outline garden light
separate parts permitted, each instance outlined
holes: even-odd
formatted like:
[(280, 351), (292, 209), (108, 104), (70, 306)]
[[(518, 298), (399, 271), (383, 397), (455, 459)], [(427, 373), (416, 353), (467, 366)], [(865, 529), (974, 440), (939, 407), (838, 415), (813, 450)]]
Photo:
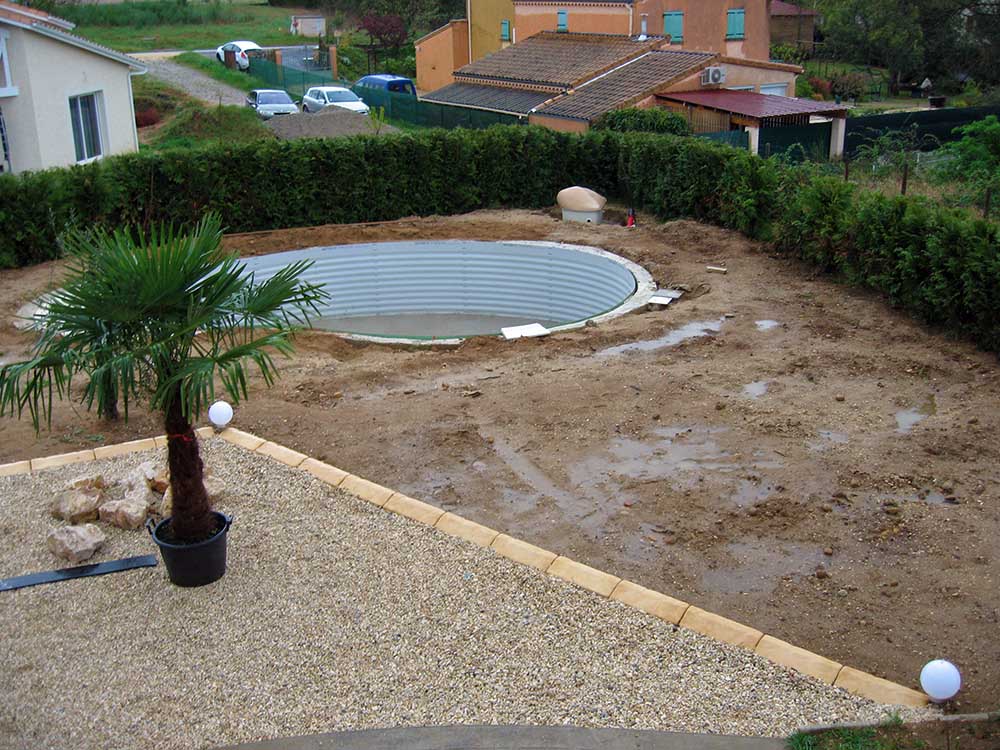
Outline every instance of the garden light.
[(233, 410), (230, 404), (224, 401), (217, 401), (211, 405), (208, 411), (208, 418), (217, 429), (221, 429), (227, 425), (231, 420), (233, 416)]
[(961, 686), (961, 676), (956, 666), (945, 660), (938, 659), (928, 662), (922, 669), (920, 676), (921, 686), (933, 702), (943, 702), (951, 699), (958, 693)]

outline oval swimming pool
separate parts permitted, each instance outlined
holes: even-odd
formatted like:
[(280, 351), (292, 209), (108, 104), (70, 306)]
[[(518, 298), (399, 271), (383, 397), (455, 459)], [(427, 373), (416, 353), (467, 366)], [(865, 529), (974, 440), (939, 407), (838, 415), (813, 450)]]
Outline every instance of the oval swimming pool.
[(623, 314), (645, 303), (655, 287), (649, 274), (641, 267), (621, 257), (593, 247), (534, 241), (496, 242), (461, 240), (435, 240), (360, 244), (309, 248), (248, 258), (243, 261), (260, 282), (288, 264), (300, 260), (314, 261), (304, 278), (324, 285), (330, 297), (312, 324), (319, 329), (380, 341), (435, 342), (457, 341), (468, 336), (498, 334), (503, 327), (539, 323), (549, 329), (563, 330), (582, 325), (588, 320)]

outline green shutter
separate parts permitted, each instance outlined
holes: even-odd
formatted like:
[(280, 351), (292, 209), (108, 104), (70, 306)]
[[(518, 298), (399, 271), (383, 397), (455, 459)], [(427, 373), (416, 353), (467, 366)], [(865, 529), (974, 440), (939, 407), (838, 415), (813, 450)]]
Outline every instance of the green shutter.
[(681, 43), (683, 40), (683, 12), (677, 11), (669, 11), (664, 14), (663, 23), (664, 21), (664, 34), (671, 36), (671, 43)]
[(501, 41), (508, 42), (511, 40), (510, 34), (510, 20), (501, 20)]
[(740, 40), (745, 38), (745, 13), (744, 9), (732, 9), (727, 12), (727, 29), (726, 40)]
[(559, 10), (557, 13), (557, 31), (568, 31), (568, 12), (565, 10)]

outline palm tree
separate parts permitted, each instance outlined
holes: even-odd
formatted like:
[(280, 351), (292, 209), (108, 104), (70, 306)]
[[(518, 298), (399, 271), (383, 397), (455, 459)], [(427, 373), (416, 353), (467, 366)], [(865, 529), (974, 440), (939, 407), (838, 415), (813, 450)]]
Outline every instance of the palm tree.
[(217, 530), (203, 482), (203, 467), (191, 422), (215, 399), (216, 379), (234, 403), (246, 398), (250, 365), (256, 366), (268, 386), (277, 375), (271, 352), (290, 356), (294, 331), (309, 324), (309, 317), (328, 296), (320, 287), (300, 280), (309, 262), (291, 264), (259, 284), (234, 255), (222, 249), (220, 219), (209, 213), (187, 234), (161, 224), (138, 238), (130, 230), (75, 232), (64, 243), (71, 260), (65, 285), (47, 296), (40, 338), (29, 360), (0, 367), (0, 415), (29, 413), (37, 431), (43, 418), (50, 424), (53, 399), (70, 397), (73, 378), (77, 373), (86, 377), (81, 402), (105, 415), (120, 398), (127, 421), (130, 403), (148, 397), (150, 407), (164, 416), (173, 507), (170, 526), (174, 541), (188, 543), (208, 538)]

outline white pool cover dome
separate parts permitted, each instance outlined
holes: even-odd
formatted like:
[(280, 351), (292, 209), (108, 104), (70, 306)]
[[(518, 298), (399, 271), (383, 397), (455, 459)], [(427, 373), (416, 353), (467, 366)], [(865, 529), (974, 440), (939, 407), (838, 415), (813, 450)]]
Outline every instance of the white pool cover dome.
[(650, 275), (639, 266), (623, 258), (592, 247), (533, 241), (493, 242), (462, 240), (440, 240), (375, 243), (318, 247), (254, 257), (243, 261), (260, 282), (290, 263), (301, 260), (314, 261), (304, 278), (313, 283), (323, 284), (330, 297), (314, 327), (379, 341), (454, 342), (468, 336), (498, 334), (501, 327), (539, 323), (547, 328), (560, 330), (585, 324), (586, 320), (620, 315), (645, 303), (654, 288)]

